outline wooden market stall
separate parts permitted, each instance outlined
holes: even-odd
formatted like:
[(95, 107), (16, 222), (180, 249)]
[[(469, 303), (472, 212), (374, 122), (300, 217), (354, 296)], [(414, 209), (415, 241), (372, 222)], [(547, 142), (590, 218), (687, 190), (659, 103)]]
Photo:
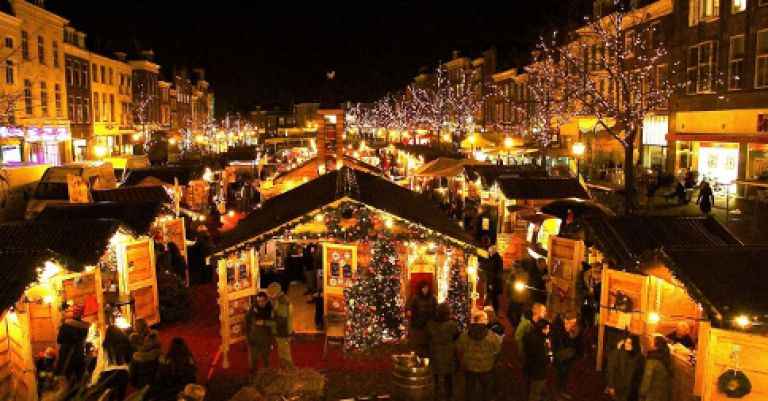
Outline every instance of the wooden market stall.
[[(667, 335), (674, 331), (679, 322), (685, 322), (691, 329), (691, 336), (700, 338), (702, 330), (707, 330), (706, 324), (700, 324), (708, 317), (700, 304), (687, 294), (691, 289), (672, 277), (667, 268), (655, 254), (668, 248), (693, 249), (703, 247), (717, 247), (721, 249), (738, 249), (743, 247), (742, 242), (712, 217), (648, 216), (633, 216), (628, 217), (612, 217), (586, 218), (587, 238), (593, 245), (588, 254), (588, 260), (594, 266), (602, 266), (598, 350), (598, 368), (602, 367), (604, 359), (625, 331), (639, 335), (645, 347), (655, 333)], [(695, 388), (696, 374), (691, 351), (676, 346), (673, 355), (674, 383), (673, 400), (688, 400)]]
[[(219, 257), (219, 276), (223, 275), (224, 263), (235, 255), (245, 254), (254, 255), (254, 250), (268, 248), (273, 251), (264, 251), (265, 259), (275, 259), (269, 263), (278, 263), (279, 258), (271, 256), (283, 241), (305, 246), (309, 242), (321, 244), (324, 297), (324, 311), (326, 316), (341, 316), (342, 325), (348, 312), (345, 290), (363, 274), (374, 271), (380, 262), (396, 266), (399, 291), (396, 302), (402, 308), (404, 301), (421, 280), (427, 280), (438, 293), (438, 299), (445, 299), (447, 280), (451, 269), (460, 268), (463, 276), (476, 279), (477, 260), (472, 255), (486, 256), (473, 239), (434, 205), (413, 192), (387, 180), (352, 168), (344, 167), (340, 170), (330, 172), (267, 201), (261, 207), (244, 218), (236, 228), (222, 236), (215, 255)], [(224, 307), (231, 298), (231, 290), (220, 284), (219, 289), (222, 311), (222, 337), (235, 341), (241, 340), (243, 335), (236, 335), (229, 322), (241, 320), (242, 312)], [(387, 262), (381, 262), (382, 251), (387, 248)], [(225, 342), (221, 347), (225, 355), (230, 344)], [(249, 257), (253, 266), (259, 266), (255, 258)], [(237, 295), (253, 295), (253, 291)]]
[[(768, 246), (744, 246), (739, 247), (671, 248), (664, 249), (654, 263), (649, 263), (644, 271), (665, 285), (674, 287), (684, 305), (695, 304), (701, 318), (696, 327), (697, 347), (695, 356), (687, 359), (693, 363), (694, 382), (693, 395), (701, 397), (701, 401), (721, 401), (737, 398), (747, 401), (768, 399), (768, 365), (765, 360), (768, 355), (768, 331), (765, 326), (768, 309), (768, 282), (764, 279), (768, 269)], [(666, 299), (662, 298), (659, 313), (661, 323), (680, 313), (676, 308), (665, 308)], [(668, 315), (665, 309), (671, 309), (674, 314)], [(750, 382), (749, 391), (745, 383)]]
[[(53, 232), (46, 230), (48, 234), (42, 241), (66, 253), (62, 254), (44, 249), (9, 247), (6, 239), (9, 234), (24, 235), (26, 239), (41, 235), (40, 227), (27, 226), (22, 229), (0, 225), (0, 262), (0, 275), (3, 279), (0, 288), (2, 296), (2, 317), (0, 321), (0, 400), (36, 401), (48, 387), (53, 387), (53, 376), (48, 374), (53, 366), (53, 359), (49, 350), (57, 348), (56, 339), (59, 328), (73, 305), (82, 305), (84, 309), (83, 320), (91, 323), (94, 332), (103, 331), (107, 323), (105, 305), (100, 286), (101, 273), (97, 265), (102, 262), (98, 255), (86, 249), (106, 249), (109, 244), (109, 236), (104, 242), (99, 235), (83, 235), (84, 239), (93, 240), (89, 247), (66, 246), (61, 241), (67, 235), (73, 235), (72, 229)], [(96, 233), (107, 233), (116, 225), (112, 222), (100, 222), (96, 224), (76, 225), (75, 229), (89, 228)]]

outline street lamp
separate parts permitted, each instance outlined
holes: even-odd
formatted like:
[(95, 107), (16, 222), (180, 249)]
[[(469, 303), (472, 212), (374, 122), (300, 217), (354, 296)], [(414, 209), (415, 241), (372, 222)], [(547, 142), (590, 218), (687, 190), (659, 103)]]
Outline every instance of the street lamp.
[(579, 170), (580, 164), (580, 159), (584, 153), (586, 148), (585, 144), (581, 142), (577, 142), (572, 145), (572, 152), (576, 159), (576, 169), (577, 177), (579, 176), (580, 168)]
[[(511, 149), (513, 145), (513, 138), (508, 136), (504, 140), (504, 146), (507, 151), (507, 158), (510, 159), (511, 157)], [(508, 164), (510, 164), (510, 160), (507, 160)]]

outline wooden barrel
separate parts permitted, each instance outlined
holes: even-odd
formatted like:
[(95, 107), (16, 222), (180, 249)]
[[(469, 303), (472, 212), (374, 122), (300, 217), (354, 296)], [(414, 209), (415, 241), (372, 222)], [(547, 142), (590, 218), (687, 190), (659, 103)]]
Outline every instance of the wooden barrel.
[(403, 364), (395, 363), (392, 375), (392, 399), (396, 401), (433, 401), (435, 388), (434, 377), (431, 366), (421, 367), (409, 367)]

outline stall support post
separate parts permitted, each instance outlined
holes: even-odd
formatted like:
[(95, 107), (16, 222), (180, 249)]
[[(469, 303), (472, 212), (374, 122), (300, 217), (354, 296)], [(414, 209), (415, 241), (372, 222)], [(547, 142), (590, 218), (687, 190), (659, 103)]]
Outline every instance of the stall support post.
[(602, 371), (604, 350), (605, 332), (605, 323), (607, 319), (607, 312), (606, 307), (601, 304), (609, 299), (608, 269), (603, 268), (601, 272), (601, 298), (602, 302), (599, 306), (598, 337), (596, 369), (596, 371)]
[(228, 354), (230, 337), (229, 339), (228, 303), (226, 287), (227, 283), (226, 270), (226, 262), (224, 258), (218, 258), (215, 265), (217, 266), (219, 294), (218, 301), (220, 308), (221, 337), (222, 341), (220, 348), (222, 361), (222, 368), (226, 369), (229, 368)]

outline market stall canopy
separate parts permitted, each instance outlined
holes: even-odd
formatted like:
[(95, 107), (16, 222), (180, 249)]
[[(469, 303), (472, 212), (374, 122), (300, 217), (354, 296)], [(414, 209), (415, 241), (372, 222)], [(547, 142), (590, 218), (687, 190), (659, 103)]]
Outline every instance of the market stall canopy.
[(684, 285), (689, 295), (703, 306), (715, 326), (726, 326), (726, 321), (731, 321), (740, 315), (765, 317), (768, 312), (768, 281), (764, 279), (768, 271), (768, 246), (745, 246), (735, 247), (724, 247), (676, 248), (664, 248), (661, 252), (662, 258), (675, 279)]
[(414, 175), (426, 177), (452, 177), (457, 176), (461, 173), (464, 166), (479, 165), (490, 165), (491, 163), (479, 161), (472, 159), (457, 159), (441, 157), (423, 165), (414, 172)]
[(161, 212), (163, 206), (159, 203), (145, 203), (125, 204), (104, 202), (102, 203), (80, 204), (49, 204), (37, 217), (37, 221), (59, 221), (64, 222), (74, 220), (88, 220), (111, 219), (117, 220), (135, 236), (148, 235), (151, 227)]
[(530, 206), (526, 205), (511, 205), (507, 206), (507, 211), (511, 213), (535, 213), (536, 209)]
[(26, 248), (4, 248), (0, 250), (0, 316), (18, 301), (24, 293), (28, 286), (38, 280), (38, 269), (45, 264), (46, 261), (55, 260), (59, 258), (55, 253), (45, 250)]
[(597, 202), (588, 200), (576, 199), (557, 199), (540, 208), (542, 212), (554, 215), (559, 217), (564, 221), (567, 219), (569, 210), (571, 210), (575, 219), (578, 219), (591, 216), (614, 216), (615, 214), (611, 209)]
[(552, 219), (561, 220), (558, 216), (548, 214), (536, 211), (537, 210), (532, 210), (528, 211), (523, 211), (518, 214), (518, 218), (529, 222), (535, 224), (542, 224), (544, 221)]
[(394, 146), (399, 150), (415, 156), (421, 156), (426, 163), (440, 157), (459, 158), (463, 156), (454, 150), (452, 146), (440, 145), (410, 145), (398, 144)]
[(178, 179), (178, 184), (185, 186), (192, 180), (198, 179), (202, 176), (197, 173), (193, 167), (181, 166), (174, 166), (172, 167), (155, 167), (147, 169), (138, 169), (130, 171), (121, 184), (121, 187), (141, 186), (174, 185), (174, 179)]
[(92, 266), (97, 264), (106, 251), (112, 238), (121, 226), (117, 220), (70, 220), (68, 221), (33, 221), (17, 222), (0, 224), (0, 249), (17, 248), (28, 248), (41, 251), (51, 251), (60, 255), (63, 263), (67, 265), (69, 270), (78, 271), (87, 266)]
[(107, 190), (92, 190), (91, 194), (94, 202), (111, 202), (123, 204), (165, 203), (170, 203), (173, 201), (163, 186), (158, 185), (156, 186), (128, 187), (123, 187)]
[(344, 166), (341, 170), (330, 172), (273, 198), (267, 201), (240, 221), (237, 227), (222, 236), (217, 247), (217, 252), (221, 252), (247, 242), (255, 242), (281, 227), (295, 222), (308, 214), (325, 206), (347, 199), (391, 214), (401, 219), (415, 223), (451, 239), (479, 250), (480, 246), (472, 235), (462, 229), (434, 204), (417, 193), (382, 178)]
[[(461, 148), (466, 149), (484, 149), (493, 148), (497, 146), (497, 142), (492, 141), (488, 135), (476, 133), (474, 133), (467, 136), (460, 144)], [(474, 142), (469, 138), (474, 138)]]
[(504, 176), (500, 176), (495, 182), (504, 196), (510, 200), (538, 200), (572, 198), (590, 199), (590, 195), (578, 179), (566, 177), (532, 176), (518, 176), (514, 177)]
[(735, 246), (743, 245), (739, 239), (713, 217), (669, 216), (617, 216), (613, 217), (589, 217), (584, 219), (587, 230), (587, 239), (593, 241), (598, 249), (620, 266), (627, 268), (635, 268), (637, 261), (649, 253), (668, 247), (701, 247), (730, 245)]
[[(317, 176), (317, 155), (301, 163), (295, 167), (279, 174), (275, 177), (275, 181), (279, 182), (280, 181), (289, 180), (296, 177), (300, 178), (308, 175), (313, 176)], [(374, 166), (348, 155), (343, 156), (344, 165), (359, 170), (373, 174), (380, 175), (385, 175), (384, 169)], [(331, 160), (335, 161), (336, 157), (334, 156), (326, 156), (326, 161)]]
[(501, 165), (489, 164), (487, 165), (466, 165), (462, 166), (464, 176), (469, 181), (476, 182), (479, 178), (484, 187), (489, 187), (498, 179), (502, 177), (515, 177), (519, 176), (534, 177), (544, 177), (548, 176), (547, 170), (531, 165)]

